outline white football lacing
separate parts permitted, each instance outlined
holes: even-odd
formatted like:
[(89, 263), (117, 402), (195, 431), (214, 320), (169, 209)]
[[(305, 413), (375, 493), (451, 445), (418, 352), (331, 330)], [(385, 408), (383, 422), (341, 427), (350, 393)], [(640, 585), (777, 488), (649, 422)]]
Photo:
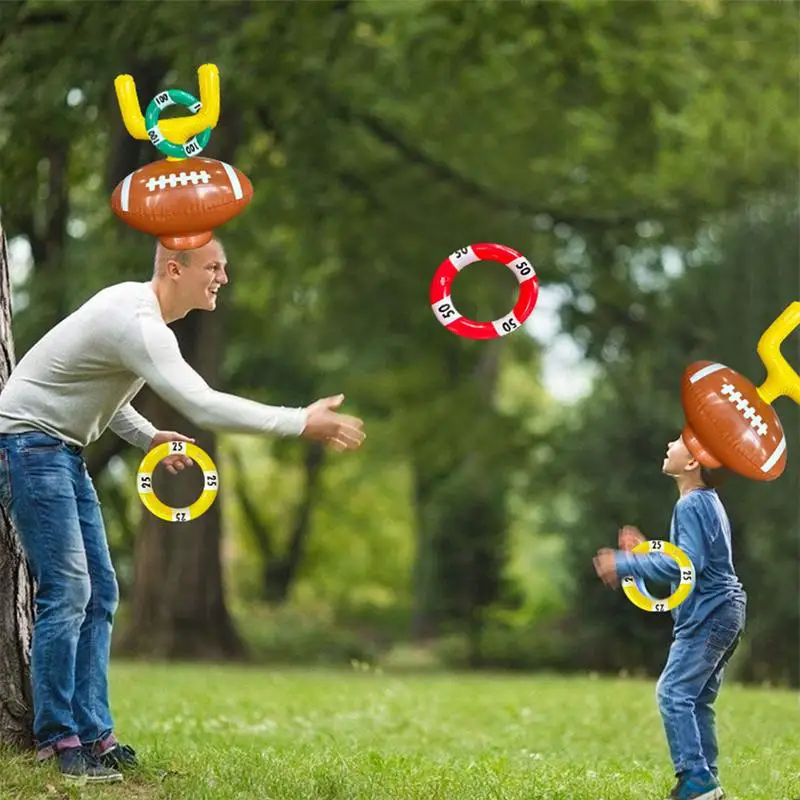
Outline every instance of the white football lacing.
[(189, 184), (196, 185), (200, 183), (208, 183), (212, 177), (204, 170), (198, 172), (193, 170), (189, 172), (171, 173), (168, 175), (162, 175), (157, 178), (152, 177), (148, 179), (146, 184), (148, 191), (152, 192), (158, 189), (162, 190), (166, 189), (168, 184), (171, 188), (175, 188), (179, 185), (186, 186)]
[(748, 401), (731, 383), (725, 383), (721, 390), (721, 394), (728, 397), (729, 402), (736, 404), (738, 410), (743, 413), (743, 418), (750, 422), (751, 427), (756, 430), (759, 436), (765, 436), (768, 431), (768, 426), (762, 419), (760, 415), (756, 414), (755, 410)]

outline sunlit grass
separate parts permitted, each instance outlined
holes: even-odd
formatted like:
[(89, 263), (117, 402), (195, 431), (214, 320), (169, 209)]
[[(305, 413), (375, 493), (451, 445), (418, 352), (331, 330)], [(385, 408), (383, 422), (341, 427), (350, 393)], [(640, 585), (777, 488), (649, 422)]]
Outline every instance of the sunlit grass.
[[(369, 671), (335, 672), (194, 665), (180, 666), (115, 663), (113, 670), (113, 697), (119, 736), (136, 747), (144, 766), (121, 785), (67, 788), (57, 774), (22, 757), (0, 756), (0, 798), (185, 798), (193, 800), (312, 800), (489, 800), (502, 798), (512, 800), (613, 800), (666, 797), (673, 780), (651, 682), (577, 678), (470, 675), (390, 675)], [(722, 777), (729, 800), (793, 800), (800, 797), (800, 731), (797, 696), (791, 692), (724, 686), (718, 707)]]

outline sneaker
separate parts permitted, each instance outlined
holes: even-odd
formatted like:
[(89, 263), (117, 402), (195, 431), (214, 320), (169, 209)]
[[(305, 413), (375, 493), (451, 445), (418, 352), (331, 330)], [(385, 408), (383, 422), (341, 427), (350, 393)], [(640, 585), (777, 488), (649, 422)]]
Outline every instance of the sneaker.
[(101, 764), (112, 769), (122, 770), (136, 768), (139, 764), (134, 749), (130, 746), (117, 743), (112, 746), (100, 754), (95, 752), (93, 755)]
[(119, 782), (123, 780), (122, 774), (117, 770), (101, 764), (87, 749), (80, 747), (70, 747), (56, 750), (55, 755), (61, 773), (65, 780), (77, 783)]
[(691, 777), (685, 777), (678, 780), (670, 795), (670, 800), (723, 800), (724, 794), (715, 776), (709, 774), (707, 778)]

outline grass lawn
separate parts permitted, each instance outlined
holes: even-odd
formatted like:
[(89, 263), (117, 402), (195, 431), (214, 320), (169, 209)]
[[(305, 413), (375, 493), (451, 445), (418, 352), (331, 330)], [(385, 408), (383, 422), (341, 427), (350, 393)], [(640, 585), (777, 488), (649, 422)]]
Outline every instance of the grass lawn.
[[(119, 735), (136, 748), (144, 765), (138, 774), (117, 785), (68, 788), (50, 768), (34, 766), (29, 758), (0, 755), (0, 799), (5, 800), (79, 798), (223, 800), (334, 800), (523, 800), (663, 800), (674, 780), (654, 700), (654, 682), (552, 677), (412, 675), (191, 665), (151, 665), (115, 662), (113, 666), (113, 699)], [(724, 686), (717, 706), (722, 778), (729, 800), (793, 800), (800, 797), (800, 718), (797, 694), (786, 691), (747, 689), (731, 684)]]

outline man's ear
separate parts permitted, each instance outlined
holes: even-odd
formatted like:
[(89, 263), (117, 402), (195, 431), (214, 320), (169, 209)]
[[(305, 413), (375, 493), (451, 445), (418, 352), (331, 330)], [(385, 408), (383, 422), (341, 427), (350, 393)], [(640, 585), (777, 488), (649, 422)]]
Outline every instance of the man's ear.
[(166, 263), (166, 272), (169, 277), (179, 277), (182, 265), (178, 261), (174, 259), (169, 259)]

